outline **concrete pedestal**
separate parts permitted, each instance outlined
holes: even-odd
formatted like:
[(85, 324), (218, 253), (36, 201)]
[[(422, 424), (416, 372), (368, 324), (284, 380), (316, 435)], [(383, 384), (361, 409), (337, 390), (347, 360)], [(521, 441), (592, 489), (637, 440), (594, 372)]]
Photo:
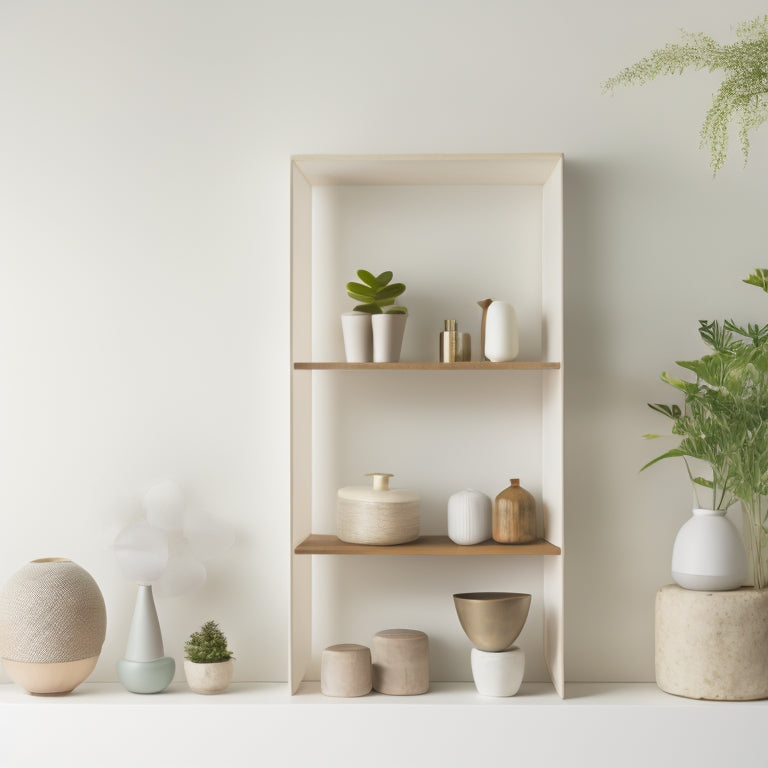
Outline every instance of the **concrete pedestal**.
[(391, 695), (416, 695), (426, 693), (429, 689), (429, 650), (428, 637), (423, 631), (406, 629), (392, 629), (379, 632), (373, 638), (371, 649), (373, 672), (373, 688), (377, 691)]
[(663, 691), (688, 698), (733, 701), (742, 701), (768, 698), (768, 591), (745, 588), (731, 591), (711, 592), (687, 590), (675, 585), (668, 585), (657, 591), (655, 610), (655, 660), (657, 684)]
[(372, 686), (372, 666), (370, 649), (366, 646), (355, 644), (339, 644), (328, 647), (323, 651), (321, 666), (321, 691), (324, 695), (334, 697), (359, 697), (370, 693)]

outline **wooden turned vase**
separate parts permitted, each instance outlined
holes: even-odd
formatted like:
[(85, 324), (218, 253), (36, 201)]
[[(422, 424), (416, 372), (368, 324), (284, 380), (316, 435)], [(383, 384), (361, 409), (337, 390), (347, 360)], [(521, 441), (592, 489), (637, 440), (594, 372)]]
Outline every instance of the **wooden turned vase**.
[(510, 481), (510, 486), (499, 494), (494, 500), (492, 518), (492, 535), (495, 542), (502, 543), (520, 544), (534, 542), (537, 538), (537, 532), (535, 502), (534, 497), (526, 490), (520, 486), (519, 479), (513, 477)]

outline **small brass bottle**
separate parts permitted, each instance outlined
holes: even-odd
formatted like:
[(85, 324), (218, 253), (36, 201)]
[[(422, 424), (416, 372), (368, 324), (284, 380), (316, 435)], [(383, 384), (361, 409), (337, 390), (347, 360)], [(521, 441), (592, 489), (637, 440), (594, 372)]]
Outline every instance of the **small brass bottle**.
[(517, 478), (512, 478), (509, 486), (494, 499), (492, 518), (492, 535), (495, 542), (518, 544), (534, 542), (537, 538), (535, 499), (528, 491), (521, 487)]

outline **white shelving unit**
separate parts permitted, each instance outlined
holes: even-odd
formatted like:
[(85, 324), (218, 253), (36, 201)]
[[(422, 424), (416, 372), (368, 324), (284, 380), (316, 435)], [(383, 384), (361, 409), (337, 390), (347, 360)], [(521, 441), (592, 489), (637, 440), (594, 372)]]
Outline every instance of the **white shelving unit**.
[[(556, 693), (564, 697), (563, 514), (563, 157), (559, 154), (505, 154), (497, 155), (298, 156), (291, 162), (292, 284), (292, 436), (290, 688), (295, 694), (312, 669), (312, 570), (315, 557), (407, 555), (454, 557), (469, 555), (483, 558), (482, 566), (503, 577), (524, 560), (541, 584), (540, 617), (542, 654)], [(533, 547), (499, 546), (456, 547), (445, 536), (431, 535), (409, 545), (386, 548), (349, 547), (327, 532), (330, 492), (316, 472), (312, 449), (323, 443), (334, 428), (333, 417), (313, 411), (313, 401), (326, 376), (345, 376), (344, 392), (370, 388), (383, 377), (408, 378), (415, 397), (429, 398), (430, 387), (463, 391), (471, 404), (475, 388), (487, 386), (512, 393), (509, 397), (528, 398), (524, 419), (508, 427), (518, 442), (528, 439), (535, 448), (536, 489), (543, 538)], [(415, 357), (400, 364), (345, 364), (338, 348), (319, 327), (330, 313), (313, 314), (313, 296), (318, 297), (318, 285), (339, 288), (336, 274), (330, 280), (316, 260), (316, 252), (326, 248), (327, 230), (334, 224), (320, 220), (329, 210), (322, 200), (329, 190), (349, 201), (369, 194), (402, 195), (414, 223), (406, 238), (429, 240), (429, 227), (440, 221), (440, 205), (446, 202), (445, 218), (458, 208), (450, 195), (477, 196), (476, 208), (486, 213), (486, 203), (513, 230), (512, 239), (525, 260), (514, 265), (525, 287), (518, 290), (526, 309), (521, 329), (531, 343), (521, 343), (521, 361), (510, 364), (477, 362), (447, 366), (436, 363), (437, 315), (430, 318), (429, 331), (409, 317), (410, 334), (430, 342), (415, 341)], [(467, 281), (467, 274), (454, 274), (442, 259), (422, 268), (439, 274), (439, 287), (447, 292)], [(357, 228), (366, 226), (365, 218), (376, 206), (355, 212)], [(506, 254), (495, 253), (500, 275), (507, 274)], [(428, 223), (421, 229), (417, 220), (422, 204)], [(430, 343), (436, 348), (434, 358), (429, 357)], [(481, 244), (484, 232), (478, 229), (477, 238)], [(366, 267), (364, 255), (356, 266)], [(435, 436), (435, 447), (439, 449), (441, 437)]]

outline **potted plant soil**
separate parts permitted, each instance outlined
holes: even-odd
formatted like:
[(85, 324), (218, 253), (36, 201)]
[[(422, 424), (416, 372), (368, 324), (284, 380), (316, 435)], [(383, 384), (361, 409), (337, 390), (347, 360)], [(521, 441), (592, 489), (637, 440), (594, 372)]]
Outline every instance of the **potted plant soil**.
[(214, 620), (204, 623), (200, 630), (191, 634), (184, 647), (185, 653), (184, 669), (188, 684), (193, 691), (200, 694), (216, 694), (224, 691), (231, 681), (233, 671), (232, 658), (234, 653), (227, 648), (227, 639)]

